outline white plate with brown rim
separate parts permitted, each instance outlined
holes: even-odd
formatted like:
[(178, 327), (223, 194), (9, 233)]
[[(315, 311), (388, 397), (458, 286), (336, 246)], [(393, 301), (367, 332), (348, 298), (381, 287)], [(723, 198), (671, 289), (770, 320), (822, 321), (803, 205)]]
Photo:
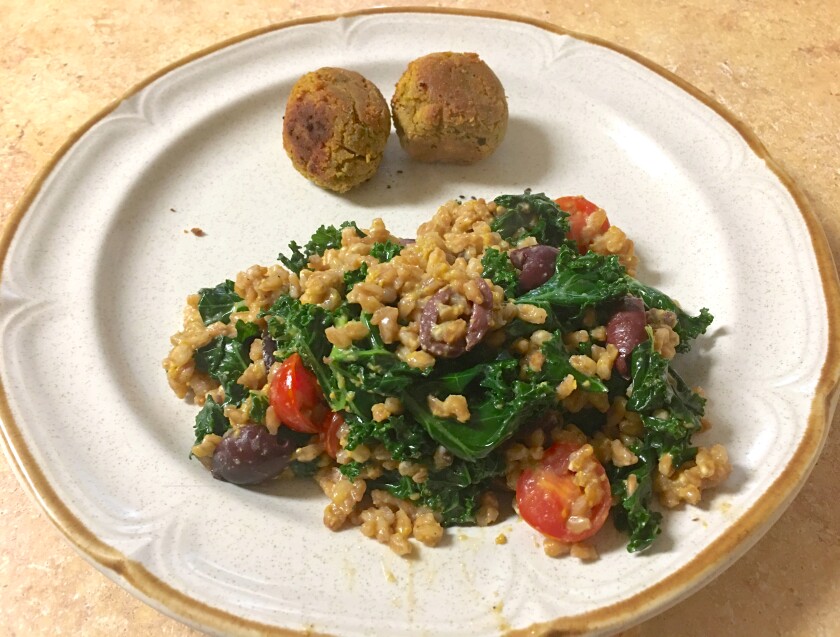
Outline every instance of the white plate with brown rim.
[[(21, 478), (65, 535), (104, 573), (157, 608), (197, 627), (217, 634), (385, 634), (604, 633), (640, 621), (699, 588), (734, 561), (768, 529), (799, 490), (822, 447), (837, 394), (838, 281), (822, 231), (799, 193), (751, 133), (706, 97), (668, 72), (618, 46), (536, 22), (489, 14), (431, 11), (380, 10), (278, 25), (199, 52), (153, 76), (94, 118), (58, 153), (20, 202), (3, 236), (0, 287), (0, 374), (4, 448)], [(526, 186), (555, 195), (583, 193), (600, 204), (635, 241), (642, 262), (639, 278), (671, 293), (693, 311), (706, 304), (716, 316), (713, 327), (679, 366), (689, 381), (705, 386), (713, 428), (700, 442), (724, 442), (735, 468), (729, 481), (700, 506), (669, 511), (656, 547), (643, 555), (628, 554), (614, 530), (597, 539), (598, 562), (546, 558), (530, 527), (511, 518), (487, 529), (458, 529), (443, 546), (404, 560), (354, 531), (331, 533), (320, 522), (324, 502), (314, 483), (289, 482), (281, 489), (245, 489), (218, 482), (188, 457), (194, 408), (173, 398), (160, 366), (186, 294), (235, 274), (253, 263), (272, 263), (290, 239), (304, 239), (318, 224), (383, 217), (396, 234), (408, 235), (446, 199), (522, 191)], [(493, 67), (507, 91), (511, 116), (507, 138), (494, 156), (471, 167), (420, 165), (407, 160), (393, 134), (376, 177), (343, 197), (324, 192), (295, 173), (281, 147), (281, 108), (296, 78), (326, 64), (360, 71), (387, 95), (410, 59), (439, 50), (477, 51)], [(501, 531), (509, 537), (506, 546), (493, 541)]]

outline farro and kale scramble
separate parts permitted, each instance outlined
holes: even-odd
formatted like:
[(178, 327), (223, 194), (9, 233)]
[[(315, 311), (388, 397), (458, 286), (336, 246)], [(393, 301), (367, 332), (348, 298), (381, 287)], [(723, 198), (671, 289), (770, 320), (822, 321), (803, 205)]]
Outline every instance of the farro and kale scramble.
[(276, 265), (250, 267), (235, 278), (187, 297), (183, 330), (175, 335), (164, 365), (172, 390), (200, 405), (192, 454), (220, 480), (251, 485), (271, 478), (313, 477), (329, 499), (323, 523), (334, 531), (352, 525), (404, 556), (417, 545), (436, 546), (449, 526), (494, 524), (509, 497), (517, 513), (544, 537), (544, 551), (552, 556), (569, 553), (584, 560), (598, 557), (589, 540), (611, 515), (616, 528), (627, 533), (629, 552), (646, 550), (660, 533), (661, 509), (699, 502), (702, 490), (724, 481), (731, 468), (723, 446), (694, 447), (691, 436), (707, 428), (702, 391), (690, 388), (671, 365), (713, 321), (708, 309), (690, 315), (668, 296), (634, 278), (637, 261), (632, 241), (607, 219), (606, 212), (581, 196), (552, 199), (526, 190), (525, 194), (447, 202), (408, 240), (391, 235), (379, 218), (366, 230), (352, 222), (320, 227), (303, 247), (293, 241)]

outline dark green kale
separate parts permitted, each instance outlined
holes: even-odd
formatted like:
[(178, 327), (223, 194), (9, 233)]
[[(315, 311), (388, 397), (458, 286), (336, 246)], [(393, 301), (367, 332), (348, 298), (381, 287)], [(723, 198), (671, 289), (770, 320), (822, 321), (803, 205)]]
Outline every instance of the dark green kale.
[(371, 406), (389, 396), (399, 396), (411, 385), (423, 378), (423, 372), (409, 366), (398, 358), (382, 341), (378, 328), (370, 323), (370, 315), (362, 314), (360, 318), (368, 329), (368, 335), (346, 348), (333, 347), (325, 360), (333, 379), (332, 384), (337, 387), (330, 401), (333, 410), (347, 410), (364, 419), (371, 419)]
[(508, 254), (493, 248), (487, 248), (484, 253), (482, 260), (483, 270), (482, 277), (490, 280), (504, 290), (506, 297), (511, 298), (516, 298), (517, 292), (519, 275), (516, 269), (511, 262)]
[(195, 433), (195, 444), (200, 444), (206, 435), (213, 434), (221, 436), (231, 427), (229, 420), (224, 415), (222, 406), (214, 402), (212, 398), (208, 397), (204, 405), (197, 415), (195, 421), (194, 429)]
[(463, 394), (468, 387), (484, 372), (485, 364), (479, 364), (462, 370), (446, 373), (434, 379), (434, 387), (435, 393), (456, 394)]
[[(649, 342), (638, 347), (639, 353), (634, 352), (632, 360), (635, 364), (638, 356), (640, 372), (643, 368), (648, 371), (643, 383), (638, 392), (642, 397), (639, 402), (652, 402), (656, 407), (646, 407), (635, 410), (641, 413), (644, 427), (644, 445), (654, 450), (659, 458), (666, 453), (671, 455), (673, 464), (677, 467), (694, 458), (697, 450), (691, 444), (692, 435), (700, 430), (705, 407), (705, 399), (688, 388), (684, 381), (667, 365), (667, 361), (653, 350)], [(627, 404), (629, 410), (636, 406), (633, 398), (637, 395), (636, 384), (636, 376), (633, 375), (633, 392)], [(656, 417), (651, 413), (659, 408), (668, 410), (668, 416), (664, 418)], [(663, 360), (665, 364), (665, 372), (652, 375), (648, 373), (652, 367), (661, 368)], [(652, 400), (646, 396), (656, 396)]]
[(251, 402), (250, 419), (251, 421), (258, 424), (264, 424), (266, 412), (269, 405), (268, 397), (262, 392), (251, 391), (250, 393), (252, 404)]
[(363, 262), (359, 268), (344, 273), (343, 278), (345, 289), (345, 295), (350, 291), (355, 284), (364, 281), (368, 273), (368, 264)]
[(339, 470), (349, 481), (353, 482), (357, 479), (364, 468), (365, 464), (354, 460), (346, 464), (339, 466)]
[[(652, 450), (643, 447), (630, 449), (640, 458), (639, 462), (630, 467), (616, 467), (610, 464), (606, 467), (610, 481), (612, 496), (618, 501), (611, 510), (616, 528), (629, 534), (630, 538), (626, 549), (631, 553), (641, 551), (649, 547), (661, 531), (660, 523), (662, 517), (661, 513), (651, 510), (650, 506), (653, 494), (653, 474), (657, 469), (657, 461)], [(636, 475), (636, 487), (632, 494), (628, 494), (626, 481), (630, 475)]]
[(596, 376), (589, 376), (581, 372), (572, 366), (570, 362), (570, 355), (563, 346), (561, 333), (555, 333), (553, 337), (541, 345), (541, 351), (545, 358), (541, 370), (536, 374), (537, 378), (544, 380), (555, 386), (560, 383), (570, 374), (575, 378), (578, 388), (588, 392), (601, 393), (607, 392), (607, 386)]
[(700, 428), (700, 418), (704, 415), (705, 399), (692, 391), (678, 374), (670, 366), (669, 361), (653, 349), (653, 343), (650, 339), (636, 346), (631, 356), (632, 391), (626, 405), (628, 410), (647, 415), (658, 409), (667, 409), (671, 414), (685, 423), (684, 427), (693, 432)]
[(383, 263), (391, 260), (395, 256), (399, 254), (403, 246), (389, 240), (385, 242), (377, 242), (373, 244), (369, 254)]
[[(293, 450), (310, 444), (312, 438), (311, 434), (295, 431), (287, 427), (281, 427), (278, 431), (277, 436), (281, 443), (290, 442)], [(315, 475), (320, 467), (318, 461), (303, 462), (294, 460), (288, 465), (296, 477), (311, 477)]]
[(676, 314), (677, 314), (677, 323), (674, 329), (680, 336), (680, 343), (676, 348), (678, 352), (685, 352), (690, 350), (691, 342), (700, 335), (704, 334), (713, 321), (714, 317), (707, 308), (702, 308), (697, 316), (691, 316), (678, 307)]
[(670, 382), (673, 392), (669, 405), (671, 412), (684, 420), (691, 420), (694, 424), (699, 425), (699, 419), (704, 415), (706, 400), (703, 396), (693, 391), (677, 373), (672, 367), (670, 370)]
[(436, 445), (426, 432), (408, 417), (401, 415), (392, 416), (381, 422), (366, 420), (352, 414), (347, 414), (346, 419), (349, 429), (348, 439), (345, 448), (349, 450), (355, 449), (361, 444), (383, 444), (393, 458), (398, 461), (411, 460), (418, 460), (431, 457), (435, 451)]
[(681, 309), (675, 301), (658, 289), (645, 285), (636, 280), (630, 278), (628, 292), (642, 299), (647, 307), (675, 312), (677, 319), (675, 330), (680, 337), (680, 343), (676, 348), (678, 352), (689, 351), (693, 340), (700, 335), (704, 334), (713, 320), (713, 316), (707, 308), (702, 308), (697, 316), (692, 316)]
[[(649, 509), (652, 497), (653, 475), (663, 454), (670, 454), (674, 466), (678, 467), (696, 456), (696, 448), (691, 445), (691, 436), (700, 429), (700, 419), (704, 413), (705, 399), (691, 391), (685, 382), (671, 369), (668, 361), (654, 350), (650, 339), (636, 346), (631, 356), (632, 391), (626, 406), (628, 410), (639, 413), (643, 424), (643, 433), (638, 443), (629, 447), (640, 460), (630, 467), (608, 467), (613, 495), (619, 502), (612, 508), (617, 529), (630, 532), (629, 552), (646, 549), (660, 532), (660, 514)], [(637, 486), (632, 495), (628, 495), (625, 481), (631, 474), (635, 475)], [(664, 416), (657, 410), (666, 410)]]
[(558, 247), (564, 243), (569, 230), (568, 215), (543, 193), (533, 194), (527, 189), (523, 195), (502, 195), (494, 199), (495, 203), (505, 211), (491, 223), (491, 228), (509, 242), (515, 243), (526, 237), (532, 236), (536, 238), (538, 243)]
[(654, 449), (658, 458), (667, 453), (671, 455), (674, 467), (679, 467), (684, 463), (695, 458), (697, 451), (696, 447), (691, 446), (691, 436), (700, 429), (692, 425), (692, 423), (673, 416), (663, 419), (652, 416), (641, 416), (644, 428), (644, 448)]
[(550, 303), (542, 301), (534, 301), (529, 304), (546, 311), (547, 315), (546, 321), (542, 324), (538, 324), (530, 323), (519, 318), (514, 318), (511, 322), (506, 325), (504, 330), (507, 343), (511, 343), (515, 340), (522, 337), (527, 338), (536, 331), (543, 330), (554, 332), (558, 330), (567, 331), (571, 330), (562, 328), (566, 327), (563, 322), (559, 320), (558, 313), (551, 307)]
[(647, 413), (666, 407), (671, 391), (668, 381), (669, 361), (654, 350), (652, 337), (634, 347), (631, 357), (631, 364), (632, 392), (627, 402), (627, 410), (640, 413)]
[(341, 404), (343, 391), (338, 387), (330, 371), (323, 361), (332, 347), (323, 331), (342, 317), (317, 305), (303, 303), (284, 294), (263, 315), (266, 320), (268, 332), (277, 345), (275, 356), (278, 360), (282, 360), (295, 353), (299, 354), (306, 368), (314, 373), (328, 401), (334, 409), (340, 409), (335, 404)]
[(714, 318), (705, 307), (695, 317), (685, 312), (669, 297), (657, 289), (644, 285), (626, 273), (617, 256), (602, 256), (591, 251), (581, 257), (573, 248), (563, 245), (559, 250), (555, 274), (543, 284), (516, 299), (516, 303), (543, 304), (562, 309), (581, 309), (603, 303), (628, 294), (636, 295), (643, 300), (646, 307), (672, 311), (677, 315), (675, 330), (680, 335), (680, 342), (676, 351), (684, 352), (690, 349), (691, 341), (706, 331)]
[(219, 321), (228, 324), (231, 313), (246, 310), (248, 306), (244, 301), (234, 290), (234, 282), (229, 279), (212, 288), (203, 288), (199, 290), (198, 309), (205, 326)]
[(237, 333), (235, 337), (221, 336), (215, 338), (207, 345), (196, 350), (194, 358), (197, 369), (208, 374), (221, 384), (225, 392), (225, 403), (240, 404), (247, 394), (247, 389), (236, 382), (241, 375), (250, 364), (249, 350), (251, 342), (260, 332), (259, 327), (253, 323), (247, 323), (241, 320), (236, 323)]
[(566, 414), (565, 419), (566, 423), (575, 425), (589, 437), (593, 436), (606, 425), (607, 419), (607, 415), (592, 407), (586, 407), (577, 412)]
[(505, 464), (503, 455), (497, 452), (479, 460), (473, 461), (466, 461), (456, 458), (450, 466), (440, 471), (431, 470), (426, 481), (420, 484), (415, 483), (409, 476), (401, 476), (396, 472), (389, 472), (373, 483), (373, 488), (384, 488), (397, 497), (431, 509), (441, 515), (441, 523), (444, 527), (475, 524), (481, 495), (491, 487), (494, 477), (504, 474)]
[(289, 467), (296, 477), (311, 477), (315, 475), (319, 469), (319, 465), (317, 461), (303, 462), (294, 459), (289, 465)]
[(346, 221), (338, 227), (321, 225), (302, 249), (294, 240), (288, 245), (292, 256), (279, 255), (278, 259), (290, 270), (298, 274), (307, 267), (310, 259), (314, 255), (322, 255), (329, 249), (337, 249), (341, 247), (341, 230), (348, 227), (353, 227), (360, 238), (366, 235), (356, 226), (355, 222)]
[(435, 381), (412, 388), (403, 395), (403, 403), (408, 411), (436, 442), (444, 446), (454, 455), (465, 460), (474, 461), (485, 457), (517, 431), (529, 418), (555, 403), (555, 388), (549, 382), (535, 380), (531, 382), (518, 380), (518, 362), (511, 358), (503, 358), (483, 366), (481, 380), (479, 384), (483, 391), (478, 391), (469, 397), (470, 420), (464, 423), (458, 423), (450, 419), (434, 416), (426, 405), (426, 396), (437, 391)]
[(581, 257), (574, 249), (564, 245), (560, 247), (557, 257), (555, 274), (543, 284), (516, 299), (516, 303), (545, 303), (562, 308), (572, 308), (578, 310), (623, 296), (628, 292), (629, 280), (616, 255), (604, 256), (591, 251)]

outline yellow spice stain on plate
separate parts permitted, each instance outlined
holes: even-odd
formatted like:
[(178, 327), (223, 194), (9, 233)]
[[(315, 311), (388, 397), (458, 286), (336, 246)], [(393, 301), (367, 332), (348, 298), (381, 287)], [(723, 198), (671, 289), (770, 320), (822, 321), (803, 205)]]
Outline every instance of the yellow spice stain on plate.
[(384, 562), (381, 563), (382, 571), (386, 581), (391, 584), (396, 583), (397, 580), (394, 574)]
[(500, 601), (492, 606), (492, 610), (495, 616), (497, 623), (498, 628), (500, 632), (506, 632), (511, 630), (511, 626), (507, 619), (503, 615), (504, 605), (504, 601)]

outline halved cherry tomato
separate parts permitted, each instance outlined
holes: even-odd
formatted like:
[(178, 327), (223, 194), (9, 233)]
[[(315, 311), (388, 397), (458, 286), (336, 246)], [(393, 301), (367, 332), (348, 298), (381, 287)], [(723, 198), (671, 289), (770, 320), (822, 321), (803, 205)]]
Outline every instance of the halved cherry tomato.
[(331, 458), (335, 459), (340, 448), (338, 434), (338, 430), (344, 423), (344, 419), (340, 412), (330, 412), (325, 421), (325, 425), (323, 430), (320, 434), (321, 440), (324, 446), (326, 452)]
[[(597, 205), (589, 201), (584, 196), (567, 196), (556, 199), (555, 202), (559, 208), (570, 215), (569, 218), (570, 229), (568, 234), (568, 238), (576, 241), (580, 253), (585, 254), (589, 247), (588, 242), (583, 239), (583, 231), (586, 225), (586, 221), (590, 215), (599, 209)], [(609, 221), (605, 220), (600, 229), (602, 233), (609, 229), (610, 225)]]
[(579, 449), (581, 445), (558, 442), (548, 449), (540, 463), (535, 467), (524, 470), (517, 483), (516, 496), (519, 513), (526, 522), (544, 535), (569, 543), (582, 541), (592, 536), (603, 526), (611, 507), (611, 494), (609, 481), (600, 462), (592, 456), (592, 470), (595, 482), (592, 488), (599, 492), (598, 497), (585, 516), (572, 516), (573, 503), (584, 494), (584, 489), (575, 483), (575, 473), (569, 469), (570, 455)]
[(316, 378), (313, 373), (306, 369), (299, 355), (295, 353), (283, 361), (271, 384), (269, 391), (269, 401), (280, 421), (293, 430), (305, 433), (318, 433), (322, 429), (328, 410)]

